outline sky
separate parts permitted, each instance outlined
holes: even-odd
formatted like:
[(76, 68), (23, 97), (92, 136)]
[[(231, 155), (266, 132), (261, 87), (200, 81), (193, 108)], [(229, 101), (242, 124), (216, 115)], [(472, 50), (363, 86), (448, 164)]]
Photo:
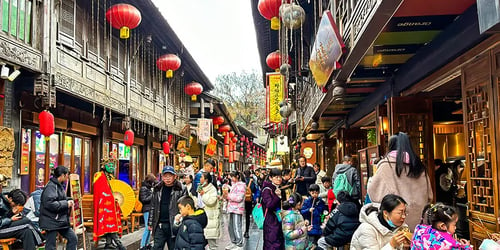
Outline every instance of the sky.
[(217, 76), (226, 73), (257, 70), (260, 73), (260, 65), (255, 32), (252, 16), (251, 5), (251, 1), (245, 0), (153, 0), (153, 2), (159, 9), (164, 17), (203, 71), (211, 81), (213, 85)]

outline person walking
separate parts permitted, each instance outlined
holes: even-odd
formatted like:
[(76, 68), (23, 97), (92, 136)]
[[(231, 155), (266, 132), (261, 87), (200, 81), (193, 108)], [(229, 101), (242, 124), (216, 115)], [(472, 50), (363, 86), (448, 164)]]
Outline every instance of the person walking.
[[(153, 191), (152, 190), (156, 182), (156, 178), (154, 174), (148, 174), (142, 184), (139, 194), (139, 200), (142, 204), (142, 211), (145, 224), (147, 224), (151, 208), (151, 204), (153, 195)], [(149, 244), (151, 232), (146, 225), (144, 231), (140, 245), (141, 249), (142, 250)]]
[(245, 231), (244, 236), (245, 238), (249, 238), (250, 217), (252, 213), (254, 200), (254, 195), (257, 191), (257, 186), (254, 182), (254, 180), (251, 176), (251, 174), (249, 170), (244, 171), (246, 187), (245, 200)]
[(234, 171), (230, 173), (230, 175), (232, 184), (231, 189), (228, 193), (224, 191), (223, 198), (227, 199), (228, 203), (227, 208), (227, 212), (230, 214), (229, 221), (228, 231), (231, 239), (232, 244), (226, 247), (226, 249), (242, 249), (243, 245), (242, 222), (242, 218), (245, 211), (244, 205), (246, 188), (243, 175), (238, 171)]
[(306, 164), (306, 160), (305, 156), (300, 156), (298, 160), (299, 164), (299, 167), (296, 172), (296, 176), (295, 180), (296, 186), (296, 192), (297, 192), (303, 196), (308, 196), (308, 191), (309, 185), (315, 183), (316, 179), (315, 172), (314, 174), (314, 169)]
[(56, 249), (56, 238), (58, 234), (67, 239), (66, 250), (77, 250), (77, 237), (74, 231), (71, 229), (69, 219), (69, 209), (74, 206), (74, 202), (71, 198), (67, 197), (63, 184), (67, 182), (69, 178), (69, 170), (64, 166), (59, 166), (53, 170), (55, 171), (52, 177), (45, 187), (41, 195), (40, 214), (39, 219), (40, 227), (46, 231), (46, 240), (45, 249), (49, 250)]
[(208, 223), (204, 231), (205, 238), (207, 239), (209, 248), (211, 250), (217, 249), (217, 241), (220, 236), (220, 207), (218, 197), (217, 189), (212, 183), (212, 176), (209, 172), (204, 172), (201, 177), (199, 185), (202, 187), (198, 194), (199, 195), (198, 200), (201, 199), (204, 205), (205, 212), (208, 218)]
[(200, 169), (195, 176), (193, 182), (194, 190), (198, 190), (198, 184), (199, 186), (201, 176), (203, 172), (207, 172), (211, 174), (212, 176), (212, 183), (216, 188), (217, 186), (217, 179), (213, 172), (217, 164), (215, 160), (211, 158), (208, 158), (205, 162), (203, 166), (203, 169)]
[(346, 155), (343, 159), (343, 164), (337, 164), (335, 168), (334, 172), (332, 176), (332, 183), (335, 196), (341, 191), (347, 191), (350, 196), (355, 200), (358, 200), (357, 204), (360, 208), (360, 203), (359, 201), (361, 197), (361, 183), (360, 176), (356, 168), (352, 166), (352, 156)]
[(412, 232), (415, 227), (420, 221), (421, 212), (427, 203), (433, 201), (433, 193), (429, 178), (425, 167), (413, 150), (408, 135), (405, 133), (400, 132), (390, 137), (389, 142), (389, 152), (377, 165), (377, 173), (372, 177), (367, 189), (368, 195), (372, 202), (376, 203), (380, 203), (386, 194), (394, 194), (400, 196), (408, 202), (408, 216), (405, 220)]
[(320, 164), (316, 162), (313, 165), (314, 172), (316, 176), (316, 184), (321, 187), (323, 183), (322, 180), (322, 178), (326, 176), (326, 172), (323, 170), (321, 168)]
[(179, 209), (177, 205), (179, 198), (187, 195), (187, 192), (183, 185), (177, 179), (177, 174), (172, 166), (165, 166), (162, 171), (162, 181), (154, 187), (153, 196), (151, 206), (150, 215), (148, 219), (148, 228), (152, 231), (154, 238), (154, 243), (153, 250), (163, 250), (166, 243), (169, 249), (174, 249), (175, 239), (175, 235), (173, 232), (173, 225), (175, 216), (179, 213)]
[(280, 250), (284, 249), (284, 239), (281, 222), (278, 218), (277, 212), (281, 209), (281, 191), (279, 188), (282, 182), (281, 170), (274, 168), (270, 172), (269, 176), (271, 181), (266, 181), (263, 183), (262, 196), (262, 202), (261, 202), (263, 211), (265, 211), (265, 216), (263, 228), (263, 238), (264, 240), (263, 249), (270, 250)]

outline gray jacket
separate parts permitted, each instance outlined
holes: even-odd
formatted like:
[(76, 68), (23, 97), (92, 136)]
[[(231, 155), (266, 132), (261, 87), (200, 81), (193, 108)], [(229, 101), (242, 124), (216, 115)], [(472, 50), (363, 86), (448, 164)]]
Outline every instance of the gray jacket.
[(348, 164), (337, 164), (335, 168), (335, 170), (332, 177), (332, 185), (334, 185), (335, 180), (338, 175), (344, 172), (349, 182), (353, 188), (352, 195), (351, 193), (352, 198), (356, 199), (356, 200), (361, 198), (361, 185), (360, 176), (358, 173), (357, 169)]

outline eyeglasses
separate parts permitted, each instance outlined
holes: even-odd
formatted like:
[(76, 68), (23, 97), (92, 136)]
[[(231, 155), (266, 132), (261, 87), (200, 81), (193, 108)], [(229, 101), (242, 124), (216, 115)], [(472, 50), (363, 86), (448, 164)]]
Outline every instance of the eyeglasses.
[(395, 215), (399, 215), (400, 217), (404, 217), (402, 216), (406, 217), (410, 214), (409, 213), (405, 211), (400, 211), (398, 212), (394, 212)]

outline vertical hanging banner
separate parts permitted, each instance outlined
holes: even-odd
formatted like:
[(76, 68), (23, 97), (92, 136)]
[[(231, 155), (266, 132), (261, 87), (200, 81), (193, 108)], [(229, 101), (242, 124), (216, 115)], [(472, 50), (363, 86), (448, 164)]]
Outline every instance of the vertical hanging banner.
[(216, 154), (217, 148), (217, 140), (210, 136), (209, 141), (206, 147), (205, 154), (209, 156), (212, 156)]
[(266, 105), (267, 123), (277, 123), (281, 122), (281, 116), (279, 112), (280, 107), (279, 103), (284, 99), (285, 91), (283, 80), (283, 76), (279, 73), (266, 73), (267, 86), (267, 90), (266, 97), (267, 95)]
[(208, 144), (210, 140), (210, 136), (212, 123), (212, 119), (205, 119), (201, 118), (197, 120), (198, 122), (198, 142), (203, 145), (207, 145)]

